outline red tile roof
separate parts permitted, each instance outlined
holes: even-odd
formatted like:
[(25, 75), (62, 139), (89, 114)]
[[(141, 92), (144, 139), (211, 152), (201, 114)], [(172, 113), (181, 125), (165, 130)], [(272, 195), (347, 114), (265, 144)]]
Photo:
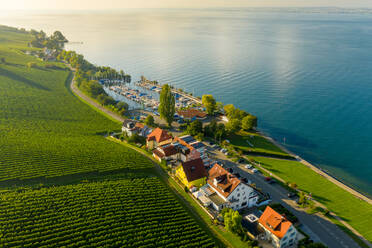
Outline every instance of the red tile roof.
[(288, 230), (292, 225), (292, 223), (285, 218), (285, 217), (281, 215), (271, 208), (271, 207), (267, 206), (265, 210), (259, 219), (259, 223), (265, 227), (268, 230), (280, 239), (284, 237)]
[[(240, 180), (221, 166), (218, 164), (216, 164), (209, 170), (208, 183), (213, 189), (217, 191), (221, 194), (226, 198), (228, 197), (241, 182)], [(216, 178), (217, 182), (217, 185), (214, 184)]]
[(197, 109), (189, 108), (190, 109), (182, 110), (177, 111), (179, 115), (185, 118), (194, 118), (192, 117), (205, 118), (207, 115), (208, 114), (204, 112)]
[(192, 182), (193, 181), (207, 176), (207, 173), (205, 169), (204, 164), (201, 158), (199, 156), (199, 158), (185, 162), (182, 163), (183, 170), (185, 174), (188, 181), (188, 182)]
[(154, 140), (158, 143), (171, 139), (172, 139), (172, 136), (168, 134), (168, 132), (159, 128), (156, 128), (156, 129), (151, 132), (153, 133), (151, 133), (147, 136), (147, 140), (150, 141), (150, 140)]

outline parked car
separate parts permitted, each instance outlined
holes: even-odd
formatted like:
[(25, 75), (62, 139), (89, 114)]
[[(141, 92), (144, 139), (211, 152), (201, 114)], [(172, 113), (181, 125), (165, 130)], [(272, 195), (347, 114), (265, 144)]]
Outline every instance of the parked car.
[(252, 170), (253, 173), (257, 173), (258, 171), (258, 169), (254, 168)]
[(265, 181), (269, 182), (269, 181), (273, 179), (270, 177), (265, 177)]
[(246, 164), (248, 165), (245, 165), (246, 170), (247, 169), (251, 169), (253, 166), (250, 164)]
[(275, 184), (276, 182), (276, 180), (272, 179), (267, 183), (271, 184)]
[(291, 192), (286, 195), (290, 198), (293, 198), (297, 196), (297, 194), (293, 192)]
[(245, 161), (245, 159), (241, 158), (238, 160), (238, 163), (244, 163)]

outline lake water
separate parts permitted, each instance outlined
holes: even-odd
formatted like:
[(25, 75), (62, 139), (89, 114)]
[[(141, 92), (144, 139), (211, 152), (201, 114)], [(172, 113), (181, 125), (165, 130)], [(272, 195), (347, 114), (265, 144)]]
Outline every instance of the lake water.
[(56, 29), (61, 30), (70, 41), (83, 42), (83, 44), (72, 44), (67, 47), (76, 50), (93, 63), (112, 66), (118, 69), (123, 69), (136, 80), (142, 75), (154, 80), (183, 88), (197, 95), (212, 93), (220, 102), (231, 103), (259, 117), (259, 128), (267, 133), (296, 153), (360, 190), (372, 194), (372, 30), (372, 14), (312, 13), (247, 9), (243, 10), (138, 10), (120, 12), (72, 13), (1, 13), (0, 23), (14, 26), (39, 29), (50, 32)]

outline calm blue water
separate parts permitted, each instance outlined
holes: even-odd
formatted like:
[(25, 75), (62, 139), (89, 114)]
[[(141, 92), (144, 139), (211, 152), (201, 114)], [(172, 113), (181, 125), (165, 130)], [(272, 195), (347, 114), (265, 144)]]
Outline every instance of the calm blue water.
[(58, 28), (72, 41), (83, 41), (84, 45), (72, 45), (68, 47), (84, 54), (87, 59), (95, 63), (123, 69), (137, 80), (142, 74), (151, 79), (181, 87), (198, 95), (212, 93), (220, 101), (234, 104), (259, 117), (259, 127), (281, 142), (285, 138), (287, 147), (304, 158), (316, 164), (359, 189), (372, 195), (372, 58), (372, 14), (292, 13), (248, 10), (238, 11), (195, 10), (138, 10), (119, 13), (53, 14), (19, 14), (1, 15), (0, 23), (22, 27), (43, 29), (49, 32)]

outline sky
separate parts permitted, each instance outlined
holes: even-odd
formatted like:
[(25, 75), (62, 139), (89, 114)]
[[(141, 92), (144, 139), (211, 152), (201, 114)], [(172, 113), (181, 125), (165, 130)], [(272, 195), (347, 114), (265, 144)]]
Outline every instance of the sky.
[(2, 10), (28, 10), (47, 9), (70, 10), (78, 10), (115, 9), (142, 8), (187, 8), (226, 7), (339, 7), (372, 8), (372, 0), (0, 0), (0, 5)]

